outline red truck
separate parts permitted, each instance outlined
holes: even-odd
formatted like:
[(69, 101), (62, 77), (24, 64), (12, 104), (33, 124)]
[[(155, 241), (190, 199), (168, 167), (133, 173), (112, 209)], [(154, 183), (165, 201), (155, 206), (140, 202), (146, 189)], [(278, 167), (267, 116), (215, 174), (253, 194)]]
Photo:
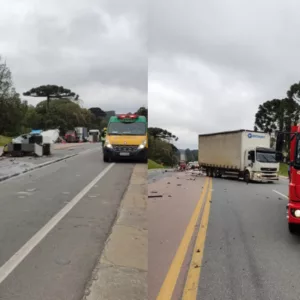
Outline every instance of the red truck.
[(300, 224), (300, 125), (291, 127), (290, 140), (290, 158), (289, 169), (290, 167), (289, 174), (289, 192), (287, 208), (287, 213), (288, 225), (290, 233), (295, 234), (293, 233), (299, 232)]

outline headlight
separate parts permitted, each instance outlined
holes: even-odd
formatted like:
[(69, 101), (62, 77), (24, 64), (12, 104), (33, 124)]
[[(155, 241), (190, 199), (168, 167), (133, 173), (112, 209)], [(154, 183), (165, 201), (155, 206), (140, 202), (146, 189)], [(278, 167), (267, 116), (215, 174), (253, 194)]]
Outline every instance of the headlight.
[(106, 140), (104, 146), (108, 148), (112, 148), (112, 146), (108, 140)]
[(295, 217), (299, 218), (300, 216), (300, 210), (295, 210), (295, 214), (294, 212), (295, 216)]
[(147, 140), (145, 140), (139, 145), (138, 149), (142, 149), (145, 148), (146, 144), (147, 144)]

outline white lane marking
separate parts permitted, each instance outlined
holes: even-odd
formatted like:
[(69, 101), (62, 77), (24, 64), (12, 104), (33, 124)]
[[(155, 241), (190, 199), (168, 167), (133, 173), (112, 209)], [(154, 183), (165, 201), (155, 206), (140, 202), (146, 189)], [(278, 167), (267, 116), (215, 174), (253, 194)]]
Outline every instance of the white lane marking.
[(288, 196), (285, 195), (281, 193), (276, 190), (274, 190), (272, 191), (282, 196), (287, 199), (288, 199)]
[(112, 163), (107, 167), (99, 174), (82, 190), (67, 204), (45, 225), (13, 255), (5, 264), (0, 267), (0, 285), (10, 274), (30, 253), (46, 236), (71, 210), (92, 188), (101, 178), (105, 176), (108, 171), (116, 164)]

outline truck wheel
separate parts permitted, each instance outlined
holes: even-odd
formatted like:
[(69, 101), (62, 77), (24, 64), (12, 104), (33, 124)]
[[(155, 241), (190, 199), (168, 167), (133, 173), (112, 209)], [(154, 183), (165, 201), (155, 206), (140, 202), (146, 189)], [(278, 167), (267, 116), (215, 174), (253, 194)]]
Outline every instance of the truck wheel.
[(209, 177), (209, 170), (210, 169), (206, 168), (206, 176)]
[(109, 160), (108, 156), (104, 155), (103, 156), (103, 161), (105, 162), (109, 162)]
[(213, 168), (209, 169), (209, 177), (213, 177), (213, 169), (211, 169)]
[(249, 171), (246, 171), (244, 175), (244, 179), (247, 184), (250, 182), (250, 175)]
[(213, 178), (217, 178), (217, 169), (212, 169), (212, 176)]
[(292, 223), (288, 223), (289, 232), (292, 234), (296, 234), (298, 230), (297, 224)]

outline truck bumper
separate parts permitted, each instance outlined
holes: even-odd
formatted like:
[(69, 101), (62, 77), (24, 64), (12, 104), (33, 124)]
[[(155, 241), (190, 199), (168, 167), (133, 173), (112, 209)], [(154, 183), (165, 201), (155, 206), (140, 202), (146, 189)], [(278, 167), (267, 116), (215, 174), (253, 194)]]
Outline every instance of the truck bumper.
[(297, 212), (295, 211), (299, 211), (300, 213), (300, 202), (289, 202), (286, 208), (287, 208), (287, 215), (288, 223), (296, 224), (300, 224), (300, 217), (296, 217)]
[(254, 172), (252, 175), (252, 180), (255, 181), (259, 182), (263, 182), (278, 181), (279, 179), (279, 175), (275, 173), (272, 174), (268, 173), (258, 173)]
[(110, 159), (115, 160), (129, 160), (146, 161), (148, 157), (147, 154), (147, 148), (139, 149), (137, 149), (133, 151), (128, 151), (122, 152), (118, 151), (113, 148), (109, 148), (105, 147), (103, 149), (103, 155)]

